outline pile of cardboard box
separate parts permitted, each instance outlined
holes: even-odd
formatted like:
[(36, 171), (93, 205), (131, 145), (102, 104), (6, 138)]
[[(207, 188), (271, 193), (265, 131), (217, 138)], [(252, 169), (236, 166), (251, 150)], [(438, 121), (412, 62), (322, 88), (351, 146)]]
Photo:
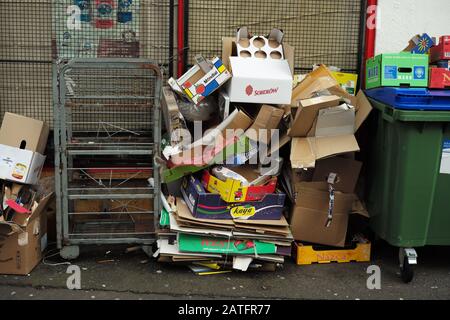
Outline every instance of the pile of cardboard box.
[(382, 53), (373, 58), (367, 60), (366, 67), (366, 89), (382, 87), (418, 87), (434, 89), (448, 89), (450, 86), (450, 69), (449, 65), (450, 55), (450, 36), (441, 36), (437, 44), (435, 39), (426, 34), (414, 36), (410, 41), (408, 46), (400, 53)]
[(0, 226), (0, 274), (27, 274), (38, 264), (42, 257), (42, 251), (47, 247), (47, 218), (46, 211), (47, 205), (52, 198), (53, 194), (44, 194), (35, 186), (38, 182), (45, 160), (44, 153), (50, 128), (44, 122), (10, 113), (5, 113), (0, 132)]
[[(159, 261), (186, 264), (201, 275), (236, 269), (241, 270), (254, 269), (273, 270), (291, 255), (293, 241), (345, 247), (349, 215), (353, 212), (366, 213), (354, 192), (362, 164), (354, 159), (354, 155), (359, 149), (355, 134), (370, 112), (371, 106), (362, 92), (355, 96), (357, 76), (331, 71), (321, 64), (307, 76), (297, 77), (299, 83), (294, 87), (294, 49), (283, 41), (283, 31), (273, 29), (267, 36), (253, 35), (245, 27), (238, 30), (236, 37), (223, 38), (222, 59), (215, 58), (210, 62), (201, 57), (196, 58), (196, 65), (178, 79), (169, 79), (169, 86), (163, 89), (163, 108), (168, 136), (163, 148), (162, 175), (168, 191), (162, 197), (164, 205), (156, 255)], [(184, 118), (178, 105), (180, 100), (190, 99), (193, 107), (209, 96), (219, 100), (218, 122), (209, 121), (194, 141), (186, 141), (192, 134), (192, 124)], [(208, 88), (217, 76), (221, 79)]]

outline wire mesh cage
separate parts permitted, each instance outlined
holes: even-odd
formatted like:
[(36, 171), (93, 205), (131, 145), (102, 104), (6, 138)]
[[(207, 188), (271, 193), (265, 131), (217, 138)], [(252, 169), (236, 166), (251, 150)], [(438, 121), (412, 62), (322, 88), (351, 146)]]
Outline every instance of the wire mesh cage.
[(156, 218), (159, 211), (159, 193), (160, 187), (158, 171), (154, 163), (154, 156), (159, 154), (160, 134), (160, 103), (161, 75), (158, 65), (146, 59), (114, 58), (77, 58), (59, 61), (55, 70), (55, 95), (58, 101), (55, 105), (55, 160), (56, 184), (57, 205), (59, 209), (59, 246), (78, 244), (113, 243), (148, 243), (154, 240)]
[(2, 78), (0, 86), (0, 121), (6, 111), (44, 120), (53, 126), (52, 89), (52, 61), (65, 58), (88, 57), (126, 57), (151, 59), (161, 66), (165, 77), (172, 71), (170, 65), (173, 46), (173, 15), (175, 6), (172, 0), (0, 0), (0, 42), (0, 74)]
[(285, 34), (285, 41), (295, 48), (295, 60), (294, 65), (297, 72), (304, 73), (310, 71), (313, 65), (320, 63), (338, 67), (345, 71), (354, 72), (359, 71), (361, 32), (360, 24), (363, 17), (361, 10), (363, 1), (357, 0), (288, 0), (280, 1), (258, 0), (249, 0), (244, 3), (237, 0), (185, 0), (188, 4), (188, 11), (187, 20), (188, 29), (186, 41), (188, 49), (188, 64), (192, 64), (195, 54), (202, 54), (208, 57), (220, 56), (222, 45), (221, 41), (222, 37), (235, 36), (238, 28), (246, 25), (254, 35), (267, 35), (272, 28), (278, 28), (283, 30)]

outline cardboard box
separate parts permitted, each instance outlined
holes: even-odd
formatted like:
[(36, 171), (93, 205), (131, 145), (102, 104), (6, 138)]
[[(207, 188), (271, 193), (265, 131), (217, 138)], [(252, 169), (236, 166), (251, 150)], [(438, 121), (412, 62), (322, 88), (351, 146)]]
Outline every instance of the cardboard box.
[(199, 181), (193, 175), (184, 179), (182, 185), (182, 194), (185, 201), (191, 211), (193, 216), (197, 218), (212, 219), (226, 219), (271, 220), (280, 220), (284, 208), (285, 194), (280, 192), (265, 195), (260, 201), (250, 201), (234, 203), (228, 203), (223, 200), (219, 194), (208, 193)]
[(37, 184), (45, 161), (45, 156), (38, 153), (27, 150), (23, 150), (5, 145), (0, 145), (0, 179), (16, 182), (27, 184)]
[(36, 204), (30, 215), (23, 225), (4, 221), (0, 222), (0, 274), (10, 274), (25, 275), (29, 274), (40, 261), (42, 257), (42, 253), (47, 245), (47, 219), (46, 210), (47, 204), (54, 194), (51, 194), (42, 199), (38, 204)]
[(318, 160), (312, 179), (312, 181), (317, 182), (326, 182), (330, 173), (336, 174), (336, 180), (333, 186), (335, 190), (340, 191), (346, 193), (353, 193), (355, 189), (359, 176), (362, 165), (362, 163), (358, 161), (352, 159), (340, 157), (333, 157), (328, 159)]
[(384, 86), (397, 86), (420, 87), (428, 87), (428, 69), (429, 59), (427, 54), (415, 54), (402, 52), (397, 54), (381, 54), (372, 58), (367, 60), (366, 65), (366, 89), (369, 89)]
[(439, 42), (437, 46), (435, 46), (431, 47), (430, 52), (430, 60), (432, 63), (436, 62), (440, 60), (450, 60), (450, 36), (446, 35), (448, 36), (442, 36), (439, 38)]
[(350, 94), (352, 95), (356, 95), (356, 91), (357, 85), (358, 76), (357, 74), (345, 73), (341, 72), (331, 71), (331, 73), (333, 76), (338, 82), (341, 87)]
[(326, 227), (329, 205), (329, 194), (326, 183), (318, 182), (303, 182), (297, 185), (298, 191), (290, 222), (291, 230), (295, 240), (340, 247), (344, 247), (345, 243), (349, 216), (355, 197), (353, 194), (347, 194), (336, 191), (335, 194), (331, 226)]
[(306, 137), (310, 132), (317, 117), (320, 110), (326, 108), (338, 106), (342, 98), (334, 95), (329, 96), (323, 96), (312, 98), (306, 99), (299, 101), (299, 105), (294, 118), (292, 122), (291, 127), (288, 131), (288, 135), (292, 137)]
[(2, 125), (0, 131), (0, 179), (29, 184), (36, 184), (38, 180), (46, 157), (41, 154), (45, 151), (49, 130), (45, 122), (10, 113), (5, 113)]
[(356, 104), (356, 98), (343, 89), (328, 68), (324, 65), (320, 65), (306, 76), (298, 85), (293, 88), (292, 95), (291, 106), (297, 106), (300, 100), (308, 99), (319, 96), (330, 95), (335, 95), (344, 98), (349, 104), (354, 105)]
[(277, 178), (271, 178), (268, 182), (263, 185), (253, 186), (243, 186), (241, 181), (229, 178), (223, 181), (210, 174), (208, 170), (205, 170), (202, 177), (202, 181), (203, 185), (208, 192), (219, 194), (224, 201), (229, 202), (257, 201), (262, 199), (267, 194), (271, 194), (276, 192)]
[(322, 109), (318, 113), (314, 136), (317, 137), (340, 136), (343, 135), (352, 135), (355, 131), (355, 109), (351, 106), (344, 103), (342, 105), (330, 108)]
[(46, 146), (49, 133), (49, 126), (43, 121), (37, 120), (12, 113), (6, 112), (4, 116), (0, 132), (0, 144), (10, 146), (16, 148), (37, 152), (41, 154), (45, 153)]
[[(254, 141), (258, 141), (260, 143), (269, 144), (271, 140), (273, 134), (272, 130), (274, 130), (278, 128), (280, 122), (284, 115), (284, 110), (279, 108), (274, 107), (267, 105), (263, 105), (260, 110), (254, 122), (246, 132), (245, 135)], [(260, 130), (262, 129), (266, 130), (265, 134)]]
[(246, 58), (238, 55), (236, 38), (228, 37), (223, 38), (222, 58), (225, 65), (232, 72), (232, 78), (227, 85), (226, 89), (231, 102), (256, 103), (279, 104), (288, 104), (291, 100), (293, 75), (294, 49), (288, 43), (283, 43), (283, 59), (260, 58), (252, 57)]
[(417, 35), (413, 37), (410, 41), (408, 45), (403, 51), (412, 53), (417, 54), (428, 54), (430, 50), (430, 49), (435, 43), (435, 39), (431, 38), (428, 34), (424, 33), (423, 35)]
[[(359, 146), (354, 135), (350, 133), (349, 129), (350, 121), (350, 117), (344, 117), (343, 127), (332, 128), (332, 124), (318, 120), (315, 129), (315, 133), (318, 131), (323, 133), (325, 131), (327, 134), (342, 133), (338, 135), (312, 136), (308, 137), (296, 137), (292, 139), (290, 159), (292, 168), (296, 169), (313, 168), (317, 160), (345, 153), (359, 151)], [(355, 109), (354, 132), (358, 130), (369, 114), (372, 109), (371, 105), (364, 93), (361, 90), (356, 97)], [(301, 133), (303, 133), (307, 130), (302, 130)], [(329, 128), (325, 130), (325, 125)], [(321, 123), (323, 123), (323, 128)]]
[(211, 94), (220, 87), (228, 80), (231, 78), (231, 75), (220, 59), (216, 57), (211, 62), (206, 60), (201, 56), (195, 56), (196, 64), (177, 80), (176, 81), (183, 91), (183, 92), (193, 103), (197, 104), (203, 100), (203, 99)]
[(429, 88), (437, 89), (441, 89), (450, 88), (450, 70), (443, 68), (430, 68), (430, 79)]

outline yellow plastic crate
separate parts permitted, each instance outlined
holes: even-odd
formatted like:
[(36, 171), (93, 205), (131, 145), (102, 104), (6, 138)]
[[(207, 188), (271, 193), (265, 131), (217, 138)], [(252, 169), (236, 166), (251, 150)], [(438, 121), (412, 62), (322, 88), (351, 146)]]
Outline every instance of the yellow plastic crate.
[(311, 245), (305, 245), (297, 242), (294, 244), (295, 248), (295, 258), (297, 265), (309, 265), (315, 263), (321, 263), (319, 264), (335, 262), (339, 263), (354, 262), (370, 262), (371, 247), (371, 243), (358, 243), (355, 248), (349, 249), (345, 248), (339, 249), (325, 249), (323, 250), (315, 248)]

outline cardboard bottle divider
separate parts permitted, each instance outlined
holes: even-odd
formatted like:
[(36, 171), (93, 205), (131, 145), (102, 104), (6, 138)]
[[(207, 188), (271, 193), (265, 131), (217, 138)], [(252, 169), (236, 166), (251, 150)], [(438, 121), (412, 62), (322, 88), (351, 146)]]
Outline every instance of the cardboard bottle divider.
[(277, 29), (273, 29), (269, 35), (269, 37), (261, 36), (250, 36), (246, 27), (238, 29), (237, 36), (236, 44), (237, 50), (237, 56), (244, 58), (276, 59), (284, 59), (283, 48), (282, 44), (283, 32)]

